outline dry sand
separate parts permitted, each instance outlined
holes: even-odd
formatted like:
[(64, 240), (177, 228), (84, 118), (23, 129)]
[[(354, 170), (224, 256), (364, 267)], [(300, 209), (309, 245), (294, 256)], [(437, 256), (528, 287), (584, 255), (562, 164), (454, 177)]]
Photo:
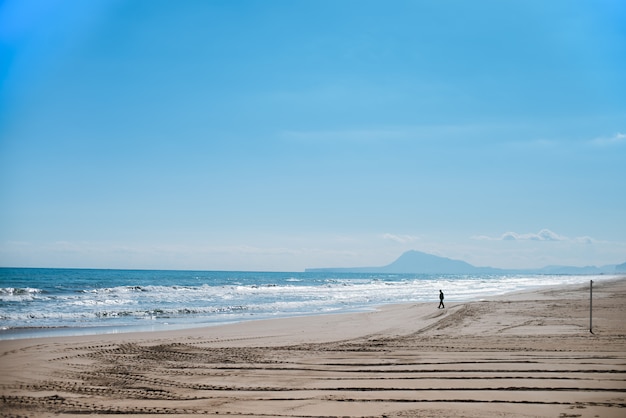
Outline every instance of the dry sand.
[(488, 301), (448, 304), (445, 310), (438, 310), (436, 296), (433, 303), (387, 306), (373, 312), (250, 322), (234, 325), (179, 331), (0, 341), (0, 417), (46, 417), (85, 414), (132, 414), (136, 416), (210, 414), (216, 416), (282, 417), (386, 416), (402, 417), (626, 417), (626, 279), (594, 283), (593, 335), (589, 331), (589, 288), (577, 286), (510, 295)]

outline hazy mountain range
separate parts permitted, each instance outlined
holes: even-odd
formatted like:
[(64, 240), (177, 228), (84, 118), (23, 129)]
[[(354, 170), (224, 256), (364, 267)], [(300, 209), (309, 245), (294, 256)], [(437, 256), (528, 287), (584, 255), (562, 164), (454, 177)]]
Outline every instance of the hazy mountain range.
[(442, 257), (418, 251), (412, 250), (404, 253), (395, 261), (385, 266), (373, 267), (329, 268), (307, 268), (306, 272), (335, 272), (358, 273), (391, 273), (395, 274), (406, 273), (441, 274), (605, 274), (626, 273), (626, 262), (618, 265), (592, 266), (579, 267), (573, 266), (548, 266), (538, 269), (501, 269), (490, 267), (476, 267), (464, 261)]

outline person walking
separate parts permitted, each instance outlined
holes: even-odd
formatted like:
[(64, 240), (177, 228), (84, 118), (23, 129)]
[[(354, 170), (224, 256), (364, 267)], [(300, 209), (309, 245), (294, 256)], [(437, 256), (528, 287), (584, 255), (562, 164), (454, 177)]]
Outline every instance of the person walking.
[(444, 294), (441, 289), (439, 292), (440, 292), (439, 296), (440, 302), (438, 308), (439, 309), (445, 309), (444, 300)]

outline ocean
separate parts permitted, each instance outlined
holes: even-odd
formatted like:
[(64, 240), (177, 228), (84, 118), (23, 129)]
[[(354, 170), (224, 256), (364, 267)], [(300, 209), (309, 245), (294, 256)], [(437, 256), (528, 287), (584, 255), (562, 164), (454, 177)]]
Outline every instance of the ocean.
[(606, 280), (612, 276), (542, 275), (447, 275), (293, 272), (176, 271), (13, 268), (0, 268), (0, 340), (33, 337), (94, 334), (177, 329), (270, 318), (363, 311), (387, 304), (419, 302), (430, 302), (437, 306), (439, 289), (444, 291), (447, 302), (467, 301), (496, 296), (510, 292), (555, 285), (587, 283), (591, 280)]

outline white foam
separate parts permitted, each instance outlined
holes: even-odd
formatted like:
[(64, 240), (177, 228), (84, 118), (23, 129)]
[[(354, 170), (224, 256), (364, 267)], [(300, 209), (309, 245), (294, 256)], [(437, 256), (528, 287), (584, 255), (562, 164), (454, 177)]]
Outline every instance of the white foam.
[(587, 283), (591, 280), (607, 280), (612, 276), (423, 276), (415, 275), (379, 276), (373, 275), (368, 277), (315, 279), (294, 277), (284, 277), (272, 284), (271, 277), (262, 276), (256, 285), (249, 280), (232, 280), (228, 285), (166, 286), (161, 285), (117, 286), (50, 294), (35, 288), (17, 288), (7, 287), (0, 289), (0, 325), (3, 329), (30, 327), (130, 326), (138, 321), (166, 319), (168, 323), (239, 321), (251, 317), (300, 315), (366, 309), (376, 305), (412, 302), (438, 302), (439, 288), (445, 292), (447, 302), (473, 300), (531, 288), (566, 284)]

